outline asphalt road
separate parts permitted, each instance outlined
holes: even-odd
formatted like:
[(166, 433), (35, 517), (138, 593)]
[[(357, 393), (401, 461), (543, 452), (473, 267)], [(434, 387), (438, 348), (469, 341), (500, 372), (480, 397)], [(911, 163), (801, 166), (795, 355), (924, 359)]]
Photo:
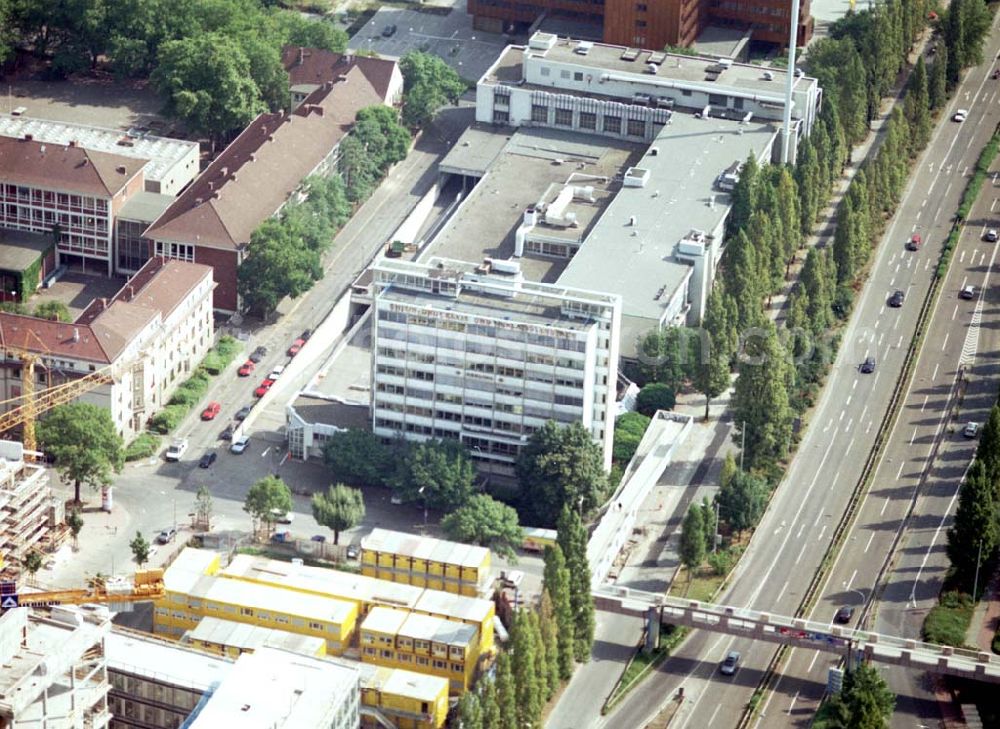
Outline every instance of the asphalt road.
[[(932, 269), (977, 153), (1000, 117), (999, 110), (988, 101), (994, 90), (986, 68), (970, 70), (910, 181), (897, 214), (874, 255), (871, 277), (843, 334), (843, 344), (800, 448), (720, 603), (789, 615), (794, 613), (828, 545), (832, 533), (859, 476), (875, 429), (882, 419), (915, 326), (920, 301), (929, 284)], [(681, 649), (609, 716), (585, 723), (589, 726), (643, 726), (683, 685), (686, 699), (672, 726), (695, 729), (732, 726), (747, 703), (775, 649), (771, 646), (704, 632), (693, 634)], [(816, 690), (813, 680), (791, 677), (784, 679), (764, 716), (769, 723), (776, 713), (782, 726), (789, 723), (792, 698)], [(722, 677), (717, 665), (730, 649), (743, 653), (742, 667), (733, 677)], [(839, 590), (817, 612), (817, 616), (851, 600), (850, 570)], [(853, 568), (882, 562), (882, 556), (861, 546)], [(914, 231), (925, 239), (923, 249), (915, 255), (904, 252), (903, 245)], [(910, 495), (904, 489), (876, 488), (884, 502), (887, 497), (904, 504)], [(907, 301), (901, 309), (888, 308), (885, 301), (896, 288), (906, 291)], [(858, 365), (868, 354), (877, 357), (876, 373), (860, 375)], [(962, 125), (948, 121), (952, 108), (969, 108), (970, 118)], [(986, 48), (989, 59), (996, 55), (996, 39)], [(977, 95), (984, 87), (988, 93), (984, 100)]]
[[(997, 224), (997, 195), (990, 181), (971, 214), (934, 310), (912, 380), (868, 493), (810, 618), (829, 621), (840, 605), (856, 606), (855, 624), (862, 615), (861, 606), (870, 599), (887, 555), (896, 554), (895, 564), (875, 616), (864, 624), (876, 632), (919, 639), (922, 619), (938, 595), (947, 566), (944, 548), (949, 514), (962, 477), (974, 453), (975, 443), (961, 434), (966, 421), (984, 422), (995, 395), (996, 354), (999, 343), (996, 296), (987, 286), (997, 254), (998, 244), (981, 241), (986, 228)], [(913, 270), (906, 282), (925, 292), (955, 205), (951, 195), (965, 186), (957, 183), (941, 198), (941, 189), (954, 179), (946, 170), (962, 172), (973, 163), (1000, 120), (1000, 84), (991, 78), (992, 64), (970, 71), (964, 84), (975, 96), (960, 95), (953, 105), (970, 109), (970, 118), (961, 125), (945, 120), (942, 134), (921, 162), (921, 170), (899, 214), (900, 226), (910, 224), (928, 232), (931, 245), (914, 254), (897, 244), (882, 273), (901, 275), (903, 267)], [(833, 655), (794, 650), (766, 707), (762, 727), (807, 726), (823, 693), (828, 669), (839, 661)], [(893, 687), (900, 696), (893, 724), (910, 728), (940, 718), (925, 674), (893, 669)], [(968, 284), (976, 286), (976, 298), (962, 300), (958, 293)], [(916, 508), (903, 533), (904, 520), (916, 498)], [(995, 41), (986, 57), (996, 56)], [(896, 539), (903, 539), (894, 553)]]
[[(114, 513), (108, 515), (89, 509), (84, 515), (86, 525), (80, 539), (80, 551), (38, 575), (46, 584), (71, 586), (97, 571), (121, 570), (132, 559), (128, 543), (137, 530), (151, 539), (164, 527), (188, 522), (198, 486), (207, 483), (213, 495), (217, 531), (249, 531), (249, 518), (241, 508), (249, 485), (267, 474), (278, 472), (296, 493), (292, 533), (297, 535), (330, 534), (312, 519), (307, 493), (328, 486), (328, 476), (321, 464), (288, 462), (284, 445), (285, 404), (315, 371), (313, 367), (297, 378), (279, 379), (274, 388), (279, 394), (257, 414), (248, 432), (252, 442), (244, 454), (235, 456), (218, 436), (239, 408), (255, 401), (253, 390), (276, 364), (288, 364), (287, 347), (305, 328), (316, 329), (339, 296), (362, 271), (418, 201), (438, 179), (437, 163), (474, 117), (472, 109), (464, 102), (461, 108), (451, 107), (442, 111), (405, 160), (397, 164), (375, 192), (338, 233), (325, 261), (325, 275), (308, 293), (279, 307), (281, 315), (273, 322), (248, 331), (245, 355), (261, 344), (269, 350), (252, 377), (240, 378), (236, 373), (241, 357), (212, 382), (208, 394), (175, 431), (190, 442), (181, 462), (169, 463), (159, 457), (129, 465), (114, 483)], [(360, 530), (378, 525), (409, 530), (423, 523), (423, 515), (415, 509), (390, 505), (384, 489), (372, 489), (366, 495), (368, 515)], [(320, 363), (336, 343), (312, 338), (301, 355)], [(203, 423), (198, 416), (209, 401), (218, 401), (223, 408), (217, 419)], [(198, 469), (198, 461), (205, 452), (216, 450), (219, 459), (208, 469)]]

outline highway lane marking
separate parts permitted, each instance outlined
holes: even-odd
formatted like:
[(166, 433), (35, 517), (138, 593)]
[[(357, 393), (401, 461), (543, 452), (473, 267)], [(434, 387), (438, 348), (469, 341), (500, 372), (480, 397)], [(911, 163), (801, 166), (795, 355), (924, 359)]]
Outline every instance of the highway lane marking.
[(796, 539), (800, 538), (803, 532), (806, 525), (804, 523), (800, 525), (800, 529), (796, 535)]
[(827, 526), (828, 525), (824, 524), (818, 536), (818, 541), (822, 541), (823, 535), (825, 533)]
[(946, 188), (944, 193), (943, 198), (946, 198), (952, 186), (952, 185), (951, 181)]
[[(928, 401), (929, 397), (929, 395), (925, 395), (920, 411), (923, 412)], [(936, 374), (936, 369), (935, 371), (935, 376)]]
[(848, 397), (845, 402), (845, 407), (850, 405), (851, 400), (852, 396), (848, 396)]
[(916, 434), (917, 432), (917, 428), (915, 427), (911, 436), (910, 445), (914, 444)]
[(952, 319), (954, 321), (957, 315), (957, 313), (959, 306), (956, 304), (953, 312)]
[(864, 419), (866, 412), (867, 414), (868, 405), (866, 404), (860, 416), (859, 421)]
[[(905, 461), (901, 463), (897, 473), (896, 479), (897, 481), (900, 477), (905, 465)], [(912, 440), (911, 443), (912, 445)]]
[(709, 719), (708, 725), (712, 725), (715, 719), (722, 707), (721, 703), (716, 706), (716, 707)]
[(965, 288), (966, 284), (967, 286), (968, 276), (965, 276), (963, 279), (962, 283), (961, 288)]
[(853, 581), (857, 575), (858, 570), (856, 569), (855, 569), (851, 576), (846, 585), (845, 590), (850, 590)]
[[(898, 328), (900, 317), (896, 317), (893, 324), (893, 329), (894, 329)], [(900, 342), (901, 344), (901, 339)]]
[(930, 258), (928, 258), (925, 263), (925, 271), (929, 270), (929, 267), (931, 262)]
[(829, 420), (827, 425), (823, 430), (824, 433), (828, 432), (833, 423), (833, 419), (832, 416)]
[[(962, 175), (963, 177), (967, 175), (969, 167), (970, 166), (966, 165), (963, 170)], [(972, 140), (973, 141), (972, 135), (970, 135), (970, 145)]]
[(921, 204), (921, 206), (919, 207), (923, 208), (925, 207), (928, 201), (928, 200), (926, 197)]
[[(990, 210), (991, 213), (995, 211), (995, 208), (998, 201), (998, 197), (997, 199), (996, 197), (991, 205)], [(996, 183), (996, 178), (994, 175), (994, 186)]]
[(812, 659), (807, 670), (808, 673), (811, 673), (817, 660), (819, 656), (819, 651), (815, 651)]
[(777, 599), (777, 601), (780, 601), (784, 593), (788, 586), (790, 580), (786, 580), (778, 594)]
[(886, 509), (889, 504), (890, 500), (889, 498), (886, 498), (882, 508), (880, 511), (880, 516), (884, 515), (884, 513)]
[(888, 359), (889, 355), (891, 351), (891, 345), (886, 347), (885, 353), (883, 357), (884, 360)]
[(963, 250), (960, 254), (960, 263), (963, 263), (964, 261), (965, 251)]
[(869, 423), (867, 428), (866, 429), (866, 434), (870, 432), (870, 429), (871, 431), (873, 421), (869, 419)]
[[(747, 601), (746, 607), (749, 607), (756, 602), (761, 592), (769, 582), (772, 574), (776, 568), (779, 559), (784, 554), (788, 541), (792, 535), (792, 530), (785, 530), (784, 537), (771, 563), (756, 588)], [(798, 522), (807, 503), (810, 503), (810, 495), (816, 484), (826, 461), (837, 438), (832, 438), (829, 443), (809, 485), (799, 502), (799, 505), (790, 523), (794, 524)], [(838, 476), (834, 476), (835, 483)]]
[[(844, 456), (846, 457), (849, 452), (855, 441), (856, 440), (852, 438), (852, 439), (848, 445), (847, 449), (845, 451)], [(850, 427), (850, 423), (846, 429), (845, 427), (845, 432), (847, 432)], [(853, 423), (853, 420), (850, 422)]]
[(946, 350), (950, 332), (947, 332), (944, 338), (942, 347), (942, 351)]
[[(936, 378), (938, 373), (939, 363), (935, 363), (935, 367), (933, 372), (932, 375), (932, 381), (937, 379)], [(924, 404), (926, 404), (928, 396), (925, 396)], [(921, 409), (922, 411), (923, 409), (923, 405)]]
[(852, 385), (852, 391), (854, 388), (855, 390), (858, 383), (859, 379), (860, 378), (855, 378)]
[(935, 531), (930, 544), (926, 550), (911, 588), (910, 599), (910, 603), (915, 603), (915, 590), (920, 581), (922, 571), (925, 567), (931, 552), (935, 546), (946, 521), (953, 512), (953, 508), (961, 487), (971, 467), (971, 463), (966, 468), (962, 477), (958, 481), (953, 494), (945, 511)]
[(900, 335), (900, 336), (896, 349), (901, 348), (901, 346), (903, 339), (903, 335)]
[(795, 703), (800, 693), (797, 691), (791, 700), (787, 712), (790, 716), (791, 715)]
[[(878, 316), (879, 321), (881, 321), (885, 314), (885, 305), (883, 304), (882, 308), (881, 306), (879, 317)], [(877, 327), (877, 322), (876, 325)]]
[(838, 419), (838, 421), (842, 421), (844, 416), (845, 416), (846, 410), (842, 410)]
[(878, 343), (877, 341), (878, 346), (881, 346), (884, 336), (885, 333), (883, 331), (879, 336)]
[(874, 530), (871, 534), (869, 539), (864, 550), (865, 554), (868, 551), (874, 538), (875, 534)]

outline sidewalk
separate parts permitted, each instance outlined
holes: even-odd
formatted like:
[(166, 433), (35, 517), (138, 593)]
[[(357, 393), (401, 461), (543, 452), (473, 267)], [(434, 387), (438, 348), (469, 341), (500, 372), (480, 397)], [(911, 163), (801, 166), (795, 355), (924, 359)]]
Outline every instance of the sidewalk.
[(1000, 570), (997, 570), (986, 586), (982, 598), (975, 608), (966, 636), (966, 644), (987, 652), (991, 652), (993, 639), (1000, 625)]

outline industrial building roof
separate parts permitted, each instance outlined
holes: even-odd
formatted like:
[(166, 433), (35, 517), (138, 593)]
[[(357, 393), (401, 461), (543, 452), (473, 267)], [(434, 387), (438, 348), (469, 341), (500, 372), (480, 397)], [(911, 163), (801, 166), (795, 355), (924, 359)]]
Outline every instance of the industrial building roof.
[(354, 703), (359, 687), (359, 672), (343, 664), (271, 648), (263, 648), (258, 651), (240, 655), (227, 678), (196, 714), (189, 726), (193, 729), (216, 729), (220, 727), (239, 727), (243, 729), (298, 729), (302, 727), (334, 726), (338, 711)]
[(320, 637), (293, 633), (286, 631), (216, 618), (207, 616), (202, 618), (194, 629), (187, 631), (181, 641), (186, 642), (198, 641), (236, 648), (242, 651), (251, 651), (266, 647), (277, 648), (307, 655), (315, 655), (325, 647), (325, 640)]
[(361, 675), (361, 683), (364, 688), (374, 690), (389, 695), (400, 696), (430, 703), (448, 691), (448, 679), (441, 677), (366, 663), (359, 663), (358, 667)]
[(491, 617), (495, 609), (492, 600), (477, 598), (436, 590), (426, 589), (422, 594), (413, 608), (417, 611), (433, 615), (444, 616), (465, 622), (480, 623)]
[(396, 635), (410, 614), (408, 611), (379, 606), (371, 609), (361, 624), (361, 630), (388, 635)]
[(435, 616), (416, 614), (410, 614), (399, 629), (397, 634), (416, 640), (427, 640), (432, 642), (454, 646), (469, 646), (476, 641), (478, 630), (477, 626)]
[[(282, 561), (248, 555), (236, 555), (232, 562), (221, 573), (228, 578), (237, 578), (282, 586), (305, 593), (333, 596), (362, 602), (412, 608), (424, 590), (416, 586), (382, 580), (358, 574), (325, 568), (294, 564)], [(233, 582), (242, 580), (229, 579)]]
[(106, 643), (108, 670), (154, 679), (159, 682), (203, 692), (219, 684), (234, 666), (232, 660), (212, 655), (149, 635), (141, 635), (115, 628), (107, 638)]
[(470, 568), (478, 568), (488, 561), (491, 551), (484, 547), (459, 543), (440, 539), (379, 528), (374, 528), (372, 532), (361, 540), (361, 546), (363, 550), (387, 553), (418, 559)]
[[(202, 576), (184, 593), (205, 600), (271, 612), (277, 612), (340, 625), (350, 619), (355, 610), (354, 603), (332, 597), (290, 591), (278, 584), (264, 584), (233, 579), (220, 576)], [(171, 592), (176, 591), (168, 587)]]
[(199, 146), (197, 142), (154, 136), (143, 133), (125, 132), (113, 129), (26, 117), (18, 117), (2, 114), (0, 118), (0, 136), (22, 138), (28, 133), (38, 142), (62, 145), (68, 145), (73, 142), (86, 149), (142, 160), (146, 179), (160, 181), (174, 166), (193, 153), (195, 169), (191, 171), (192, 177), (197, 174)]
[(662, 286), (671, 294), (690, 273), (690, 265), (674, 258), (674, 252), (679, 242), (695, 229), (711, 235), (728, 213), (729, 195), (715, 190), (713, 183), (726, 168), (752, 154), (759, 158), (775, 138), (777, 131), (772, 124), (756, 122), (747, 123), (715, 118), (704, 119), (677, 113), (661, 130), (636, 167), (649, 171), (648, 178), (642, 187), (622, 187), (609, 205), (559, 279), (559, 283), (580, 288), (617, 293), (623, 297), (623, 316), (659, 320), (670, 297), (656, 295)]

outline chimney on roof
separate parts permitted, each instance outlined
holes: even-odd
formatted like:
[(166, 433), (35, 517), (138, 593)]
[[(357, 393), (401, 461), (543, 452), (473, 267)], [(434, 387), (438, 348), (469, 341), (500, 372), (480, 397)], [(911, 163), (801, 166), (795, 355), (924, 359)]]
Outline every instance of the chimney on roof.
[(209, 181), (208, 183), (208, 187), (210, 191), (214, 190), (214, 181)]
[(222, 177), (226, 177), (228, 174), (228, 166), (222, 166), (220, 170), (220, 173)]
[(195, 200), (195, 206), (197, 206), (203, 203), (204, 201), (202, 197), (196, 197)]
[(102, 310), (107, 310), (108, 306), (108, 299), (105, 297), (101, 297), (100, 300)]
[(46, 150), (46, 146), (43, 144), (41, 144), (39, 148), (40, 153), (44, 155), (44, 154)]
[(120, 174), (125, 174), (127, 170), (127, 169), (124, 165), (120, 165), (116, 167), (116, 172)]
[(256, 161), (257, 159), (257, 157), (255, 153), (251, 153), (249, 156), (249, 160), (252, 162)]
[(28, 141), (32, 141), (33, 139), (33, 135), (29, 133), (24, 135), (24, 140)]
[(70, 139), (72, 140), (69, 140), (68, 145), (69, 147), (74, 148), (77, 146), (77, 142), (78, 141)]
[(303, 65), (305, 56), (305, 51), (304, 47), (299, 47), (298, 60), (297, 65)]
[(79, 328), (75, 327), (73, 327), (72, 341), (75, 343), (79, 342), (80, 338)]

